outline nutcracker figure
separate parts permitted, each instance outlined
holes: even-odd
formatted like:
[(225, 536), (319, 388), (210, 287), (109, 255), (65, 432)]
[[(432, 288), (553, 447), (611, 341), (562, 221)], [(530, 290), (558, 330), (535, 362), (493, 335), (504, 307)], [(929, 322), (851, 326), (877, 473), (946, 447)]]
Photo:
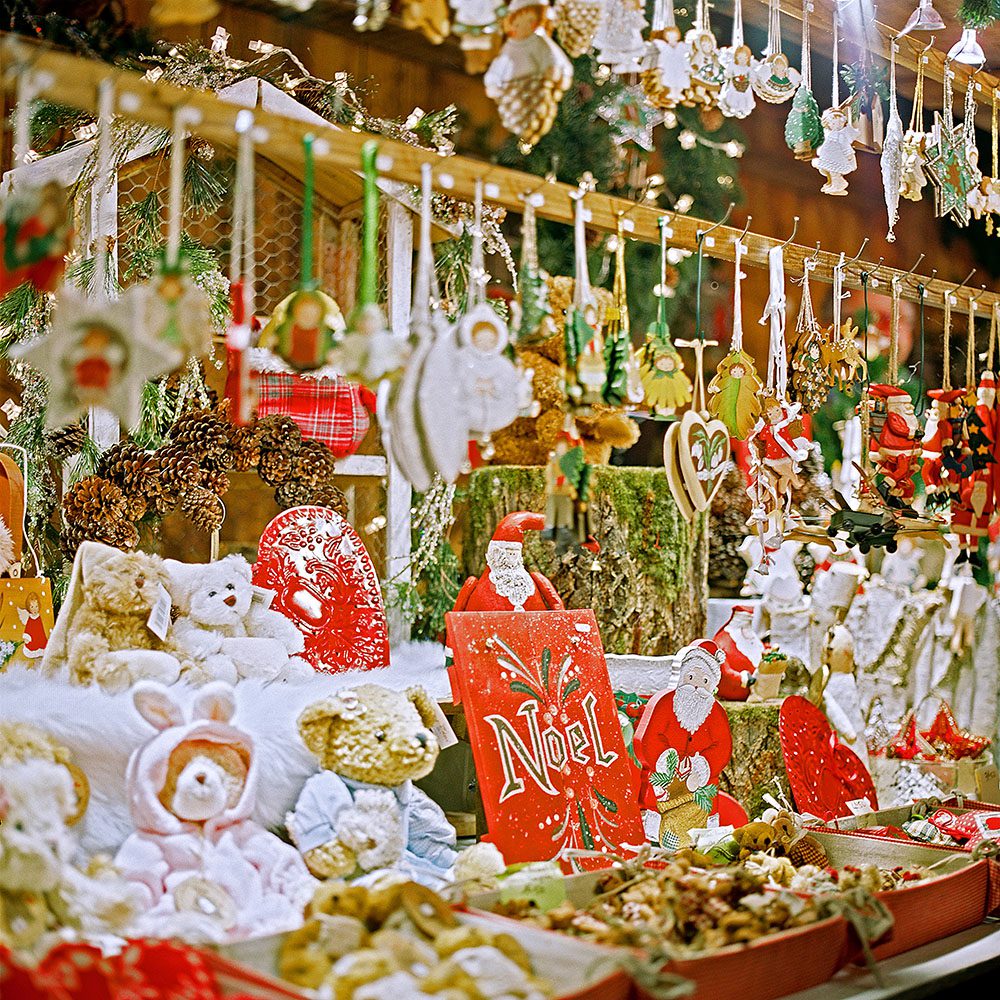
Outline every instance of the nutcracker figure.
[(909, 394), (899, 387), (885, 384), (874, 384), (869, 387), (870, 397), (883, 403), (885, 411), (885, 421), (877, 437), (873, 437), (869, 444), (869, 457), (876, 467), (890, 496), (903, 505), (909, 506), (914, 493), (913, 477), (922, 446), (919, 436), (920, 428)]

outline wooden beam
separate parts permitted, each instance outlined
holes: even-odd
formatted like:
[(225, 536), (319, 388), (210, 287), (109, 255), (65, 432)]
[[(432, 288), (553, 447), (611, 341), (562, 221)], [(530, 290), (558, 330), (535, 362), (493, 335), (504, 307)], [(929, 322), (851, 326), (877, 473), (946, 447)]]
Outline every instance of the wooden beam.
[[(486, 200), (515, 212), (522, 211), (525, 197), (533, 197), (538, 216), (572, 226), (574, 186), (458, 155), (445, 157), (433, 151), (348, 129), (306, 125), (257, 108), (254, 121), (263, 131), (261, 142), (268, 158), (296, 174), (302, 161), (302, 136), (313, 133), (318, 188), (326, 178), (335, 185), (345, 173), (356, 175), (363, 145), (373, 137), (379, 144), (379, 170), (386, 177), (411, 185), (420, 184), (422, 164), (432, 164), (436, 186), (450, 195), (472, 202), (477, 180), (483, 179)], [(199, 111), (200, 119), (191, 129), (211, 141), (232, 144), (238, 107), (219, 100), (215, 94), (181, 87), (40, 46), (8, 38), (3, 51), (4, 63), (46, 73), (40, 97), (94, 113), (99, 85), (110, 76), (115, 82), (118, 114), (164, 128), (171, 126), (174, 109), (183, 104)], [(1000, 303), (1000, 294), (956, 287), (953, 283), (910, 274), (857, 259), (848, 250), (844, 286), (860, 289), (865, 272), (883, 285), (898, 279), (902, 298), (919, 303), (918, 284), (924, 285), (927, 306), (943, 307), (945, 293), (952, 295), (953, 313), (967, 313), (971, 301), (984, 316)], [(613, 234), (621, 216), (631, 238), (658, 244), (661, 210), (599, 192), (586, 195), (590, 228)], [(736, 239), (743, 237), (746, 265), (767, 267), (767, 252), (782, 241), (722, 225), (701, 241), (706, 256), (733, 261)], [(816, 260), (812, 278), (829, 281), (844, 255), (793, 244), (785, 246), (785, 272), (800, 276), (807, 258)], [(670, 244), (694, 252), (711, 222), (675, 213), (667, 213)], [(16, 73), (4, 73), (3, 81), (8, 90), (16, 84)]]

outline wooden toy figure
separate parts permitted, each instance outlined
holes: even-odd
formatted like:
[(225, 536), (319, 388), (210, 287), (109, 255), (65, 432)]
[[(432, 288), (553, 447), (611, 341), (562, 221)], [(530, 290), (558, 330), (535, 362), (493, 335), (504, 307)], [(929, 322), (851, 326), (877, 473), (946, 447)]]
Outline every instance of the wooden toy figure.
[(908, 506), (914, 495), (913, 477), (922, 446), (919, 436), (920, 429), (910, 396), (903, 388), (885, 384), (874, 384), (869, 387), (870, 396), (884, 404), (886, 414), (884, 424), (877, 437), (873, 436), (869, 444), (869, 457), (875, 465), (890, 495)]
[(980, 539), (988, 536), (990, 522), (996, 509), (997, 501), (996, 485), (997, 443), (993, 416), (996, 397), (995, 375), (988, 371), (983, 373), (976, 395), (976, 405), (967, 411), (965, 419), (965, 441), (967, 445), (969, 472), (960, 479), (957, 497), (952, 500), (951, 519), (952, 531), (958, 536), (961, 549), (957, 562), (971, 561), (975, 565), (979, 564), (978, 550)]

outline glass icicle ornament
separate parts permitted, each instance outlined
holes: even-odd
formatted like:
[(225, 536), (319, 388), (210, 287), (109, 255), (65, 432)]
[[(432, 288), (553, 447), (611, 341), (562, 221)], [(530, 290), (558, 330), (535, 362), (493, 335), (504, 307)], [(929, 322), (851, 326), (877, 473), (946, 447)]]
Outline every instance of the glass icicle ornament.
[(897, 43), (893, 40), (890, 44), (890, 80), (889, 117), (884, 136), (880, 164), (888, 222), (887, 242), (895, 241), (894, 228), (899, 218), (898, 208), (900, 193), (904, 133), (898, 108), (896, 84), (896, 60)]
[(654, 107), (664, 110), (671, 110), (683, 101), (691, 85), (691, 64), (692, 50), (684, 40), (676, 24), (673, 0), (656, 0), (653, 15), (652, 28), (640, 78), (643, 90), (648, 100)]
[(646, 26), (646, 20), (640, 5), (636, 0), (607, 0), (604, 17), (593, 41), (598, 62), (609, 67), (612, 73), (623, 74), (639, 72), (646, 46), (642, 33)]

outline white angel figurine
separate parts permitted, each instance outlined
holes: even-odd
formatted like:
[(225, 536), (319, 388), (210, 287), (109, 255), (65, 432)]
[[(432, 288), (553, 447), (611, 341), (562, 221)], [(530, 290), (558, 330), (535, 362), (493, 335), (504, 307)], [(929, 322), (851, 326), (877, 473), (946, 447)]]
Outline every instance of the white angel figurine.
[(651, 40), (646, 57), (646, 67), (658, 73), (658, 82), (663, 91), (667, 102), (676, 104), (681, 102), (691, 82), (691, 48), (682, 38), (681, 32), (674, 24), (665, 28), (662, 37)]
[(719, 107), (725, 116), (740, 119), (748, 117), (756, 104), (751, 77), (754, 67), (754, 61), (750, 47), (744, 44), (721, 51), (725, 72), (725, 79), (719, 97)]
[(822, 186), (822, 192), (830, 195), (843, 196), (848, 193), (848, 183), (845, 176), (857, 169), (857, 161), (853, 143), (860, 135), (859, 129), (854, 125), (848, 109), (844, 104), (827, 109), (822, 116), (822, 122), (824, 129), (824, 139), (812, 161), (812, 165), (827, 178), (827, 183)]

